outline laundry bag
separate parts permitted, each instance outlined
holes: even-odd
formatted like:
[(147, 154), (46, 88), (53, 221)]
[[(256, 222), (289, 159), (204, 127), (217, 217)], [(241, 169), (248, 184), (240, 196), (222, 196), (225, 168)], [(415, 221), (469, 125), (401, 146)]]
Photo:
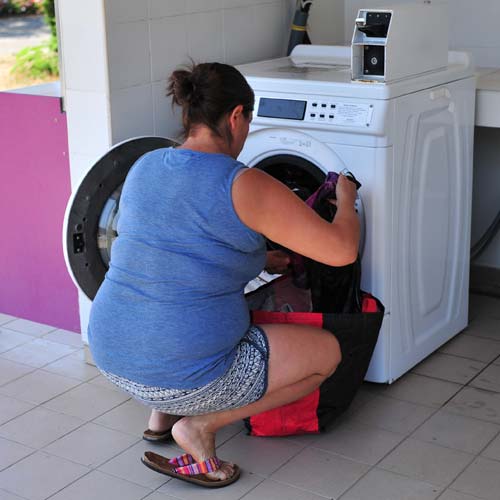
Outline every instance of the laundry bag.
[(295, 402), (256, 415), (244, 420), (251, 436), (282, 436), (309, 433), (319, 433), (348, 408), (363, 381), (376, 344), (383, 317), (384, 308), (378, 299), (368, 294), (362, 294), (362, 311), (358, 313), (281, 312), (265, 311), (252, 311), (253, 324), (286, 323), (311, 325), (331, 331), (335, 336), (340, 344), (342, 359), (334, 374), (323, 382), (320, 387), (310, 394)]
[[(364, 380), (378, 337), (384, 314), (384, 306), (377, 298), (361, 290), (361, 263), (359, 258), (351, 265), (339, 267), (331, 267), (293, 254), (292, 258), (293, 266), (290, 275), (274, 280), (247, 295), (253, 324), (283, 323), (303, 324), (325, 329), (332, 332), (339, 342), (342, 358), (334, 374), (328, 378), (312, 393), (294, 402), (245, 419), (245, 425), (252, 436), (281, 436), (320, 432), (348, 408)], [(306, 202), (324, 218), (330, 221), (334, 218), (336, 207), (327, 201), (332, 198), (338, 176), (330, 172), (325, 182)]]

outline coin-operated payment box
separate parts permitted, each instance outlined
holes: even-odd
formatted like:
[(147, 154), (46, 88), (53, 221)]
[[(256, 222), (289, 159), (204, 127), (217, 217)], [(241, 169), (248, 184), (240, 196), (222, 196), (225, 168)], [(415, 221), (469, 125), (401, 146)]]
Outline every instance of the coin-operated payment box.
[(448, 17), (446, 4), (436, 3), (426, 0), (425, 2), (372, 9), (361, 9), (356, 19), (352, 41), (352, 79), (358, 81), (381, 82), (389, 82), (440, 70), (448, 65)]

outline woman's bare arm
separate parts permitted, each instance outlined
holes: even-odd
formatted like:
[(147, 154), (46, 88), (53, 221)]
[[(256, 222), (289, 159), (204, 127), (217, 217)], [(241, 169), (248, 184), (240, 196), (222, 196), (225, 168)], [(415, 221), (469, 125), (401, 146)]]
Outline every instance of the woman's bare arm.
[(232, 191), (233, 202), (237, 214), (246, 225), (275, 242), (298, 253), (328, 265), (339, 266), (353, 263), (357, 256), (360, 230), (359, 221), (354, 208), (356, 194), (355, 185), (341, 175), (337, 187), (337, 212), (334, 220), (331, 224), (324, 220), (283, 184), (264, 172), (257, 169), (249, 169), (234, 181)]

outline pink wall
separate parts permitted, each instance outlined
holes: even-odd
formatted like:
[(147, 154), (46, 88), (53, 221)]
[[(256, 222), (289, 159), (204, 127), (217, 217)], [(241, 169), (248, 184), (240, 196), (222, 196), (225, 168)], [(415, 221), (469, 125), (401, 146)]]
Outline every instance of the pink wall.
[(66, 116), (60, 111), (60, 98), (10, 93), (0, 93), (0, 312), (73, 331), (79, 331), (79, 319), (77, 291), (66, 270), (62, 248), (62, 228), (65, 206), (70, 194), (70, 184)]

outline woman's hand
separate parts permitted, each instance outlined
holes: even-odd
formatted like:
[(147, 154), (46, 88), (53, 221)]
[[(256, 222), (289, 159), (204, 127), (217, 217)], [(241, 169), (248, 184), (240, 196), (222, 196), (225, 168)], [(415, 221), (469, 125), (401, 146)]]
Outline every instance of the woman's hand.
[(286, 253), (280, 250), (276, 250), (272, 251), (268, 251), (267, 253), (265, 269), (268, 273), (273, 274), (282, 274), (286, 272), (291, 261), (290, 256)]
[(336, 194), (337, 201), (336, 205), (339, 206), (343, 205), (352, 208), (354, 205), (355, 201), (357, 197), (357, 192), (355, 183), (350, 180), (345, 176), (341, 174), (338, 179), (335, 192)]

